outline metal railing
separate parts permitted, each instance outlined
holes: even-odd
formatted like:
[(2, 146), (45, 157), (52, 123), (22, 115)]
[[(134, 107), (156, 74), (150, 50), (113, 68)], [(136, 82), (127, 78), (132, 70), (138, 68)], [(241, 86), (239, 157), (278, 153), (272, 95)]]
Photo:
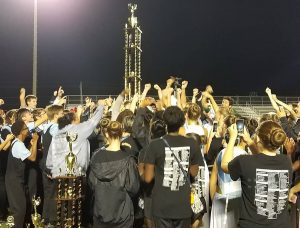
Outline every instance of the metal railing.
[[(271, 104), (269, 98), (266, 96), (231, 96), (234, 100), (234, 105), (247, 106), (270, 106)], [(109, 95), (83, 95), (84, 96), (76, 95), (68, 95), (67, 98), (67, 104), (70, 105), (74, 105), (83, 104), (84, 102), (84, 98), (88, 96), (89, 97), (96, 101), (96, 100), (101, 99), (107, 98)], [(277, 98), (285, 103), (296, 103), (300, 102), (300, 97), (288, 97), (280, 96)], [(218, 104), (222, 103), (222, 100), (224, 96), (215, 96), (214, 98)], [(110, 96), (114, 98), (118, 96), (116, 95), (110, 95)]]

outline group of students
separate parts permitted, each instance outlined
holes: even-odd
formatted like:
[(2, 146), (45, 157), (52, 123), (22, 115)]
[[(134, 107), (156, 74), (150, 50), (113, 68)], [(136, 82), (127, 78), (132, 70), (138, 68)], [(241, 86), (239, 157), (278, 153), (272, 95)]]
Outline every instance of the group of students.
[(37, 98), (32, 95), (25, 96), (25, 90), (21, 88), (20, 95), (21, 109), (7, 111), (1, 118), (0, 186), (1, 216), (5, 217), (9, 214), (13, 215), (16, 228), (21, 228), (30, 221), (31, 199), (34, 195), (42, 196), (43, 202), (40, 211), (46, 227), (56, 227), (56, 213), (57, 177), (67, 175), (65, 156), (69, 153), (68, 136), (75, 135), (72, 150), (76, 156), (75, 175), (85, 175), (87, 180), (85, 188), (84, 215), (85, 227), (180, 227), (184, 228), (189, 227), (291, 227), (295, 219), (288, 205), (297, 201), (297, 193), (300, 189), (297, 172), (300, 168), (300, 163), (298, 159), (300, 123), (300, 103), (291, 105), (285, 104), (278, 100), (268, 87), (266, 91), (276, 112), (262, 115), (259, 120), (244, 118), (234, 111), (232, 98), (225, 96), (220, 107), (214, 100), (212, 86), (207, 86), (201, 94), (198, 89), (194, 89), (192, 99), (188, 99), (186, 95), (187, 81), (183, 81), (180, 87), (176, 86), (174, 91), (175, 78), (170, 77), (164, 90), (154, 84), (158, 99), (147, 96), (152, 84), (146, 84), (143, 93), (128, 100), (128, 91), (123, 90), (115, 100), (109, 98), (93, 102), (88, 96), (84, 105), (71, 110), (64, 109), (65, 98), (61, 87), (55, 92), (50, 105), (43, 109), (37, 108)]

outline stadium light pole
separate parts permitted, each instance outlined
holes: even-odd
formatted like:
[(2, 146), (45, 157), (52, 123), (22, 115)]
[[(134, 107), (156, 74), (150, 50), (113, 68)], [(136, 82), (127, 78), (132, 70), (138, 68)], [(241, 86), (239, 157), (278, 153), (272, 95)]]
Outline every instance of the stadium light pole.
[(38, 8), (37, 10), (38, 4), (38, 0), (34, 0), (34, 15), (33, 22), (34, 26), (33, 37), (33, 68), (32, 89), (32, 93), (33, 95), (37, 95), (37, 14)]

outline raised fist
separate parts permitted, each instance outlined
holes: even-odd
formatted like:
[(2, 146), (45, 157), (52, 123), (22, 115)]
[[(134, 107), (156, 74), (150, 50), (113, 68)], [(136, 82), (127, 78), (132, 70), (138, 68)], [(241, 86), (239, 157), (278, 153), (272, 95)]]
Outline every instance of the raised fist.
[(188, 85), (188, 81), (183, 81), (182, 84), (181, 88), (184, 89), (186, 89)]
[(154, 86), (154, 89), (158, 90), (162, 90), (161, 89), (156, 83)]
[(151, 84), (149, 83), (147, 84), (145, 84), (144, 89), (146, 90), (150, 90), (151, 88)]
[(26, 91), (25, 88), (21, 88), (20, 90), (20, 94), (25, 94)]
[(265, 91), (268, 95), (272, 93), (270, 88), (268, 86)]
[(199, 90), (196, 88), (194, 88), (193, 91), (193, 96), (197, 96), (199, 94)]

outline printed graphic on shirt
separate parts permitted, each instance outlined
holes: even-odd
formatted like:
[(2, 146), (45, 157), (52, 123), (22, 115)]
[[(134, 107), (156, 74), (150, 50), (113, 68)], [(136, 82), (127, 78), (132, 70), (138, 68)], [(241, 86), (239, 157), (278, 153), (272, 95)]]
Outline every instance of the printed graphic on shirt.
[(192, 184), (192, 188), (193, 194), (192, 193), (193, 198), (191, 200), (192, 204), (191, 206), (194, 213), (198, 213), (203, 210), (204, 205), (202, 203), (200, 199), (200, 197), (204, 196), (205, 194), (203, 190), (205, 189), (205, 167), (203, 166), (199, 166), (199, 170), (197, 175), (195, 178), (195, 182)]
[(172, 147), (172, 152), (167, 146), (165, 149), (165, 153), (164, 172), (163, 185), (164, 187), (168, 187), (173, 191), (178, 191), (180, 186), (184, 185), (186, 181), (185, 177), (180, 168), (173, 154), (174, 153), (176, 157), (177, 157), (183, 168), (186, 172), (188, 172), (189, 162), (190, 151), (190, 147), (188, 146), (186, 147)]
[(192, 185), (196, 190), (197, 188), (197, 193), (199, 193), (199, 195), (202, 195), (202, 189), (205, 189), (205, 167), (203, 166), (199, 166), (199, 170), (194, 182)]
[(277, 216), (284, 210), (288, 196), (289, 182), (289, 174), (288, 170), (276, 170), (260, 169), (256, 169), (256, 185), (255, 200), (255, 204), (257, 208), (257, 214), (267, 217), (267, 219), (277, 219)]

